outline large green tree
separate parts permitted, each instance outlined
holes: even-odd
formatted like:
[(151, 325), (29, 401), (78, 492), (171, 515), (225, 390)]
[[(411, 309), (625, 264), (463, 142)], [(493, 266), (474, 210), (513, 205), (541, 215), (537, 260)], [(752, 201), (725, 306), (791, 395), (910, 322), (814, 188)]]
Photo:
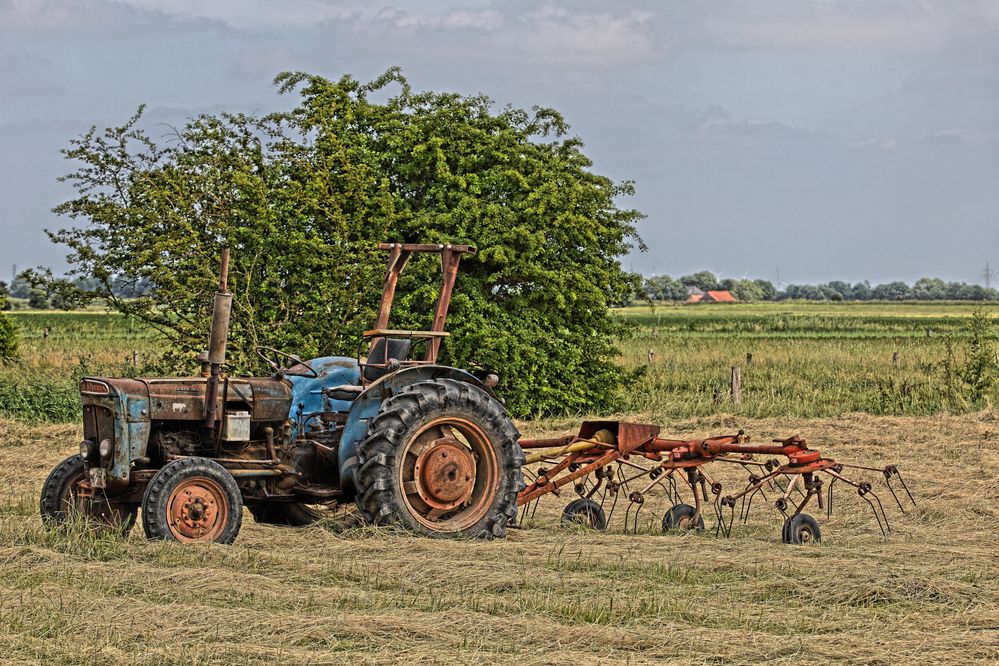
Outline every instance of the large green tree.
[[(65, 154), (81, 166), (66, 178), (79, 194), (54, 210), (75, 220), (71, 227), (50, 233), (54, 241), (67, 245), (76, 276), (97, 280), (99, 294), (119, 310), (158, 326), (173, 341), (176, 359), (189, 359), (204, 345), (220, 247), (230, 244), (234, 255), (230, 284), (237, 295), (230, 341), (234, 370), (250, 370), (254, 344), (268, 344), (303, 355), (356, 353), (361, 331), (372, 323), (384, 270), (384, 256), (374, 248), (379, 241), (468, 243), (479, 247), (479, 255), (464, 261), (451, 308), (444, 361), (475, 370), (497, 372), (511, 411), (518, 415), (607, 409), (612, 406), (624, 375), (614, 362), (614, 342), (623, 330), (608, 308), (629, 298), (637, 279), (623, 271), (618, 259), (639, 241), (634, 229), (641, 215), (616, 203), (633, 188), (597, 174), (561, 115), (551, 109), (496, 108), (487, 97), (413, 91), (395, 68), (369, 83), (286, 72), (275, 79), (281, 92), (300, 96), (293, 110), (258, 116), (227, 114), (199, 116), (157, 142), (142, 126), (141, 110), (124, 125), (101, 132), (94, 129), (71, 143)], [(395, 325), (427, 326), (439, 270), (429, 260), (413, 262), (400, 286)], [(116, 295), (123, 281), (153, 285), (144, 296), (127, 300)]]

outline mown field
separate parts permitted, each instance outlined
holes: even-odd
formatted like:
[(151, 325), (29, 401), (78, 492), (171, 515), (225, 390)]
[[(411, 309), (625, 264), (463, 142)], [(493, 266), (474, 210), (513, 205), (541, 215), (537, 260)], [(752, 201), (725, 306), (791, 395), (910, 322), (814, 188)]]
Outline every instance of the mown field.
[[(745, 428), (758, 441), (799, 433), (828, 455), (855, 463), (898, 463), (919, 503), (905, 514), (889, 506), (893, 532), (886, 540), (860, 499), (840, 488), (834, 517), (822, 521), (823, 543), (802, 548), (781, 545), (777, 514), (762, 502), (747, 525), (737, 525), (729, 539), (708, 533), (666, 537), (654, 529), (664, 507), (650, 501), (637, 535), (623, 535), (619, 515), (606, 534), (560, 528), (557, 518), (570, 497), (548, 497), (524, 528), (497, 542), (446, 543), (383, 530), (324, 524), (301, 530), (256, 525), (246, 513), (242, 534), (233, 546), (183, 546), (146, 542), (138, 528), (127, 539), (43, 530), (37, 515), (37, 492), (50, 468), (75, 450), (82, 433), (75, 421), (75, 383), (82, 370), (136, 373), (163, 349), (154, 334), (113, 315), (15, 313), (23, 334), (23, 360), (0, 368), (0, 502), (0, 662), (29, 664), (380, 663), (761, 663), (965, 664), (999, 662), (999, 481), (999, 417), (988, 404), (956, 415), (936, 387), (948, 339), (961, 354), (973, 306), (961, 304), (742, 304), (734, 306), (631, 308), (619, 313), (636, 324), (635, 335), (622, 343), (623, 364), (645, 368), (645, 379), (627, 395), (629, 420), (662, 423), (670, 435), (698, 437)], [(577, 418), (519, 423), (527, 435), (567, 433)], [(743, 367), (743, 401), (737, 405), (725, 398), (731, 365)], [(52, 410), (37, 385), (64, 401)], [(721, 473), (727, 488), (746, 480)]]
[[(736, 526), (731, 539), (702, 535), (621, 534), (619, 523), (603, 534), (559, 528), (556, 517), (567, 499), (548, 497), (528, 529), (513, 531), (504, 541), (452, 543), (363, 528), (344, 531), (331, 525), (298, 530), (257, 525), (246, 514), (242, 534), (234, 546), (184, 546), (146, 542), (138, 529), (125, 541), (43, 531), (36, 515), (35, 493), (50, 467), (73, 450), (81, 432), (75, 425), (28, 425), (0, 421), (0, 654), (5, 664), (151, 664), (524, 663), (528, 664), (755, 663), (969, 664), (999, 661), (999, 540), (993, 527), (999, 516), (999, 421), (993, 413), (954, 417), (876, 417), (858, 414), (830, 419), (754, 419), (725, 416), (674, 422), (670, 433), (699, 436), (743, 426), (761, 439), (797, 431), (844, 461), (899, 462), (920, 504), (905, 517), (891, 511), (895, 532), (885, 541), (867, 511), (845, 491), (831, 521), (823, 521), (824, 543), (807, 547), (781, 546), (774, 512), (763, 505), (748, 526)], [(569, 422), (521, 424), (528, 433), (564, 431)]]

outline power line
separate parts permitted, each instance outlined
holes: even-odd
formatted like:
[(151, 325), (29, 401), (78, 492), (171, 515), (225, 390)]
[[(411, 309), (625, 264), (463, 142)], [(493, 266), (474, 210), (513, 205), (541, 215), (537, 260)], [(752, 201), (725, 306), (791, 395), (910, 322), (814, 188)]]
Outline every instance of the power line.
[(987, 260), (985, 268), (981, 275), (985, 282), (985, 286), (987, 289), (991, 287), (991, 281), (995, 276), (994, 271), (991, 270), (989, 261)]

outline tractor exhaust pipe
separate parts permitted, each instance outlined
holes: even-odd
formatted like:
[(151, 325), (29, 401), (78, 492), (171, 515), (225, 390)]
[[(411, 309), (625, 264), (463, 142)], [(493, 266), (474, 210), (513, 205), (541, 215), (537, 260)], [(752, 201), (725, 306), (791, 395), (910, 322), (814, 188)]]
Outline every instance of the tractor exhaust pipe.
[(204, 426), (213, 430), (217, 419), (217, 410), (218, 388), (221, 370), (226, 358), (226, 346), (233, 299), (233, 295), (228, 290), (227, 282), (229, 266), (230, 249), (227, 245), (222, 252), (219, 286), (214, 298), (213, 316), (207, 360), (210, 367), (210, 371), (206, 385)]

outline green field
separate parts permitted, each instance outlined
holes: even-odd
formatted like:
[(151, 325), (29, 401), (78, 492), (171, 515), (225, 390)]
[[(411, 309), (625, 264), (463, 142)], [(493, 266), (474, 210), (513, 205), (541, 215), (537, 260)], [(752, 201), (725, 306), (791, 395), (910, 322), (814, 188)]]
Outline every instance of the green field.
[[(635, 325), (634, 336), (622, 343), (623, 363), (632, 368), (645, 367), (645, 377), (627, 393), (627, 411), (647, 412), (662, 420), (715, 413), (721, 411), (752, 416), (833, 416), (850, 412), (898, 415), (923, 415), (976, 408), (948, 394), (943, 365), (949, 344), (953, 345), (958, 363), (963, 359), (970, 319), (978, 306), (966, 303), (794, 303), (706, 304), (625, 308), (619, 314)], [(736, 406), (728, 398), (732, 366), (739, 366), (742, 374), (742, 402)], [(982, 307), (993, 319), (999, 316), (999, 306), (993, 304)], [(992, 390), (991, 401), (996, 404), (999, 394)], [(649, 364), (649, 349), (655, 354)]]
[[(983, 406), (954, 400), (947, 390), (942, 365), (951, 342), (960, 361), (971, 315), (979, 306), (994, 318), (999, 317), (999, 304), (946, 303), (835, 303), (783, 302), (777, 303), (636, 306), (618, 310), (619, 315), (633, 325), (632, 335), (620, 343), (622, 365), (644, 371), (644, 376), (625, 391), (624, 412), (642, 412), (664, 420), (726, 412), (751, 416), (832, 416), (852, 412), (892, 415), (923, 415), (974, 410)], [(0, 415), (31, 421), (65, 422), (75, 420), (79, 410), (76, 383), (82, 373), (133, 374), (153, 371), (167, 345), (155, 331), (116, 314), (97, 312), (19, 312), (9, 313), (22, 330), (22, 359), (0, 366)], [(741, 404), (727, 400), (732, 366), (740, 366), (743, 379)], [(991, 404), (999, 404), (999, 393), (992, 391)], [(651, 365), (648, 361), (649, 349), (655, 354)]]

